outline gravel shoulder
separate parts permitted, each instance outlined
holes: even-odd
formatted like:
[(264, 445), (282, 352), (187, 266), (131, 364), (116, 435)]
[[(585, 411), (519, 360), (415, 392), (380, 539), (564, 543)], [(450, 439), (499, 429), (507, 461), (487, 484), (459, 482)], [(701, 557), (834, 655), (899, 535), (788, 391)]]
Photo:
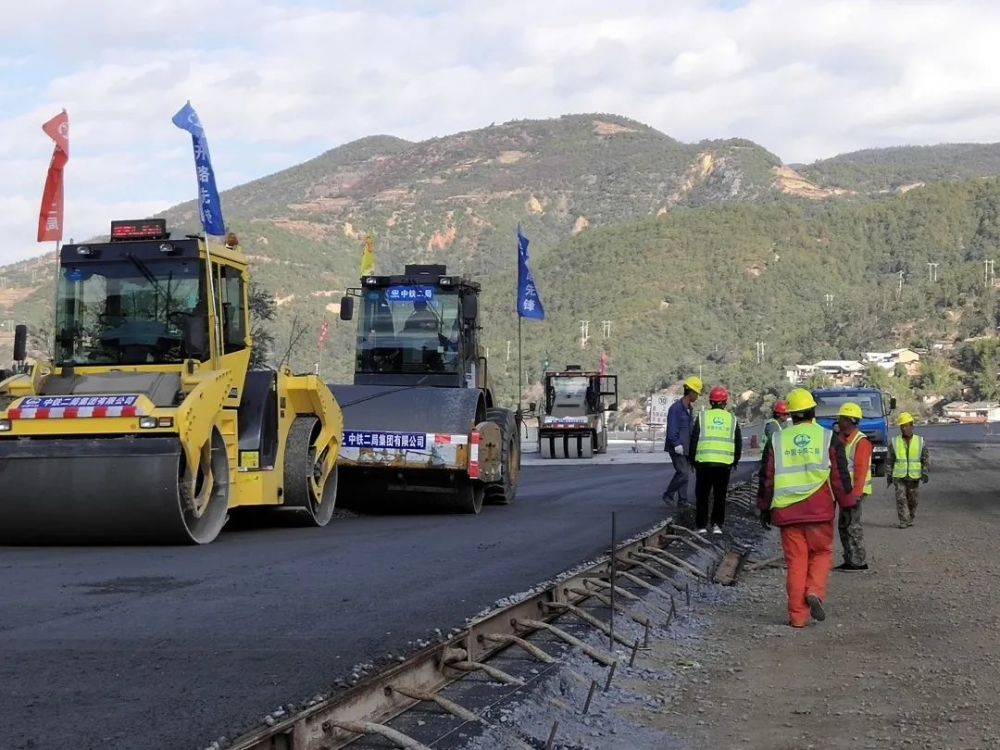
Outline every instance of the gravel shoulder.
[[(696, 598), (691, 616), (703, 623), (679, 639), (658, 641), (637, 666), (674, 675), (672, 683), (632, 678), (627, 686), (646, 699), (623, 709), (640, 727), (660, 731), (679, 747), (821, 748), (990, 748), (1000, 746), (1000, 650), (997, 645), (1000, 605), (1000, 563), (994, 553), (1000, 522), (995, 469), (1000, 452), (996, 445), (932, 445), (932, 482), (924, 487), (914, 528), (896, 529), (894, 499), (880, 479), (865, 507), (866, 544), (872, 571), (866, 574), (831, 573), (827, 621), (796, 632), (785, 625), (784, 570), (744, 573), (733, 593)], [(757, 547), (755, 557), (778, 554), (777, 532), (771, 532)]]

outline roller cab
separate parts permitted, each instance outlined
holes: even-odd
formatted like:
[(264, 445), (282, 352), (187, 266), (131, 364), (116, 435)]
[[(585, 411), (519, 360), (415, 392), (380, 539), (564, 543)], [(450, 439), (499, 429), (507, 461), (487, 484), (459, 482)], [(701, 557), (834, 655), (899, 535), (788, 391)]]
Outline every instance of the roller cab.
[(0, 384), (0, 543), (206, 543), (216, 538), (232, 509), (242, 507), (292, 507), (321, 525), (332, 515), (341, 424), (340, 411), (328, 389), (314, 376), (296, 376), (287, 371), (248, 372), (250, 347), (246, 260), (232, 234), (226, 246), (210, 247), (199, 237), (170, 235), (161, 219), (138, 222), (113, 222), (109, 242), (65, 245), (61, 250), (53, 363), (39, 363)]

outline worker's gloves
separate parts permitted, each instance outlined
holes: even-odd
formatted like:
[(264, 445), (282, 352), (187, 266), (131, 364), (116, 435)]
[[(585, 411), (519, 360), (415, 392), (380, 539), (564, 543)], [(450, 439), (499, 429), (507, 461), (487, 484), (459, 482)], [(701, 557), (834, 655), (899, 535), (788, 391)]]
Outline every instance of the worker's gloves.
[(760, 510), (759, 519), (762, 527), (766, 530), (771, 528), (771, 511), (768, 509)]
[(929, 480), (929, 478), (928, 474), (924, 473), (921, 478), (922, 483), (926, 484)]
[(683, 446), (677, 444), (674, 448), (674, 453), (678, 455), (684, 455), (684, 451)]

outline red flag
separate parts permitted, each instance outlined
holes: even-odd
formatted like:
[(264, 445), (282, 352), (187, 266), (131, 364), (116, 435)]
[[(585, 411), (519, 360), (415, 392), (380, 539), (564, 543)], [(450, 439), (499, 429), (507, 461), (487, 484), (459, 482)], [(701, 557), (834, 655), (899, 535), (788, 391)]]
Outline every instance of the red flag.
[(37, 242), (54, 241), (61, 241), (63, 230), (64, 203), (63, 196), (63, 169), (68, 159), (69, 140), (68, 116), (65, 110), (42, 125), (43, 131), (55, 141), (55, 145), (47, 175), (40, 210), (37, 237)]
[(320, 351), (324, 351), (326, 342), (328, 337), (329, 329), (329, 325), (327, 320), (324, 320), (322, 324), (318, 342), (318, 346)]
[(69, 154), (69, 131), (68, 114), (64, 109), (62, 112), (43, 124), (42, 128), (44, 132), (52, 138), (58, 148), (62, 150), (68, 158)]
[(600, 358), (599, 375), (603, 376), (607, 374), (608, 358), (606, 352), (602, 352)]

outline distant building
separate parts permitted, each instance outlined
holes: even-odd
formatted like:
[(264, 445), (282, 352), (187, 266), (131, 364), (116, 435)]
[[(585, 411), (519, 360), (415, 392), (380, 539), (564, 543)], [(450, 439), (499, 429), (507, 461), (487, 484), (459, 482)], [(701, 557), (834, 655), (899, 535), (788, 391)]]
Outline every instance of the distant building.
[(824, 373), (832, 380), (835, 385), (845, 386), (854, 385), (857, 381), (858, 377), (863, 374), (866, 368), (861, 362), (853, 360), (822, 360), (814, 364), (813, 368)]
[(976, 402), (954, 401), (944, 406), (942, 410), (943, 416), (966, 423), (980, 423), (1000, 421), (1000, 403), (981, 401)]
[(905, 367), (908, 374), (912, 375), (919, 369), (920, 355), (915, 350), (908, 348), (904, 348), (883, 352), (866, 352), (863, 361), (869, 365), (876, 365), (888, 371), (894, 371), (897, 365), (901, 364)]
[(810, 365), (794, 365), (785, 367), (785, 376), (791, 385), (795, 386), (800, 385), (808, 379), (816, 370), (814, 366)]

